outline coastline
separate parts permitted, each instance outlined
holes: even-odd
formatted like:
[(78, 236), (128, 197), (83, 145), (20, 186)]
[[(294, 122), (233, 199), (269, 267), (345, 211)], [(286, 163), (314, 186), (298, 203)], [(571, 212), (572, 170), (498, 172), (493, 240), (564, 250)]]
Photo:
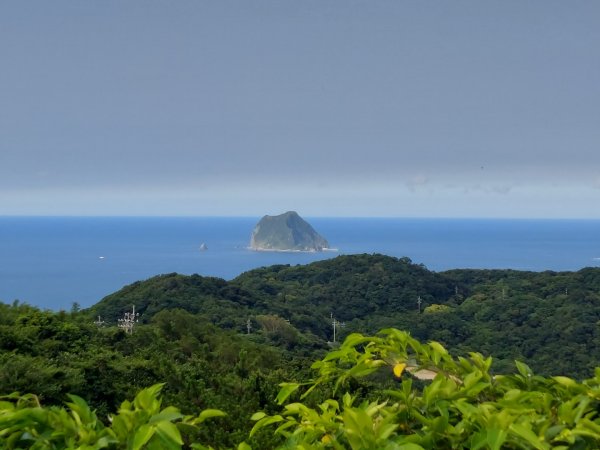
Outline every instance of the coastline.
[(316, 253), (332, 252), (333, 253), (339, 252), (339, 248), (324, 248), (320, 250), (308, 250), (286, 249), (276, 249), (257, 247), (253, 247), (249, 246), (245, 248), (250, 251), (263, 252), (289, 253), (307, 253), (311, 254)]

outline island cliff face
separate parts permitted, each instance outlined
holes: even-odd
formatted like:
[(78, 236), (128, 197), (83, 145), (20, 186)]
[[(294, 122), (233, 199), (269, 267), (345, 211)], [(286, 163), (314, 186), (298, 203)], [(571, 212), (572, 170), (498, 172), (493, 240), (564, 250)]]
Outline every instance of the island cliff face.
[(320, 235), (304, 220), (294, 211), (289, 211), (283, 214), (275, 216), (264, 216), (255, 227), (252, 233), (250, 244), (250, 248), (254, 250), (289, 251), (321, 251), (329, 247), (327, 240)]

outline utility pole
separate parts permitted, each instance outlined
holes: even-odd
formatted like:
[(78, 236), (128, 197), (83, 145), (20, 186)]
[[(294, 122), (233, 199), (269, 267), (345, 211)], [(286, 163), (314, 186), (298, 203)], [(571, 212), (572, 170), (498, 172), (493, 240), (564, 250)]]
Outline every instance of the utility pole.
[(138, 322), (139, 314), (135, 312), (135, 305), (132, 305), (132, 312), (125, 312), (124, 317), (118, 320), (118, 327), (123, 329), (127, 333), (131, 334), (133, 332), (134, 324)]
[(343, 322), (337, 321), (337, 320), (333, 315), (331, 312), (332, 325), (333, 327), (333, 343), (337, 342), (336, 341), (336, 334), (337, 328), (341, 328), (345, 327), (345, 323)]
[(248, 336), (251, 332), (251, 321), (248, 317), (247, 323), (246, 321), (247, 331)]
[(94, 324), (98, 326), (99, 327), (100, 327), (106, 322), (102, 320), (101, 321), (101, 316), (99, 315), (97, 320), (93, 322), (95, 323)]
[(337, 323), (335, 318), (334, 317), (332, 322), (333, 330), (333, 341), (335, 344), (336, 340), (336, 327)]
[(419, 313), (421, 312), (421, 308), (422, 300), (420, 296), (418, 296), (417, 303), (418, 307), (418, 311)]

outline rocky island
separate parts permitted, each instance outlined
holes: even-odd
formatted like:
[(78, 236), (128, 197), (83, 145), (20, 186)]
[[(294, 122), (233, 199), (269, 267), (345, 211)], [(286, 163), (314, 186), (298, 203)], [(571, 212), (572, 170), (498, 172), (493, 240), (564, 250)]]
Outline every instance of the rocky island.
[(312, 226), (300, 217), (296, 211), (289, 211), (283, 214), (275, 216), (266, 215), (256, 225), (252, 233), (250, 244), (250, 248), (254, 250), (267, 251), (323, 251), (329, 247), (327, 240), (317, 233)]

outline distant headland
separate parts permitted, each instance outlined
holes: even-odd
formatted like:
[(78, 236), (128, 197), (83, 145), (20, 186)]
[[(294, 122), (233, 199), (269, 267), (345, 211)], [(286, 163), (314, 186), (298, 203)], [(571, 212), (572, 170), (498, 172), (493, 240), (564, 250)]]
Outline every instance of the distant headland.
[(316, 232), (312, 226), (298, 215), (296, 211), (290, 211), (276, 216), (265, 215), (256, 225), (252, 233), (250, 244), (250, 249), (261, 251), (296, 251), (313, 252), (327, 250), (329, 247), (328, 241)]

